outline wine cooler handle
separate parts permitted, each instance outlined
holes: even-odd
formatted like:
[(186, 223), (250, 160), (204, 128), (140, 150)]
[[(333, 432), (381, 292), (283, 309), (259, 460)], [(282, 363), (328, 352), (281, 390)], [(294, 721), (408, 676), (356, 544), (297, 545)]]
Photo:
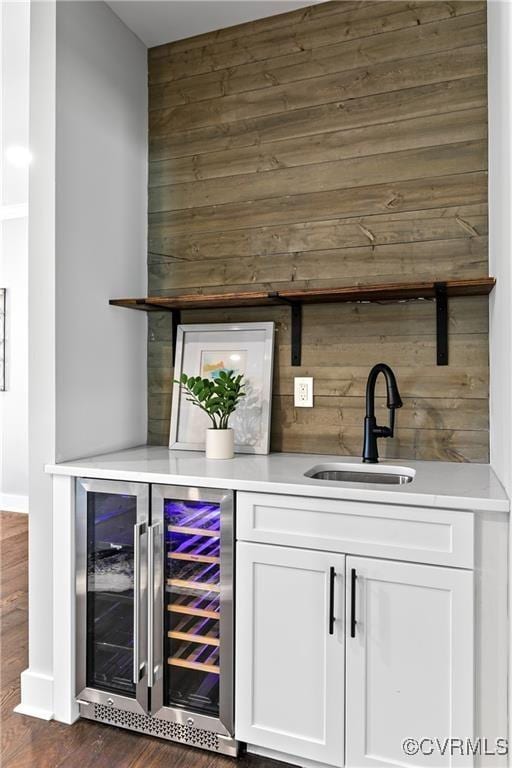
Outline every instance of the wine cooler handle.
[(329, 597), (329, 634), (332, 635), (334, 634), (334, 628), (335, 618), (334, 611), (335, 593), (335, 584), (336, 572), (334, 567), (330, 567)]
[(155, 532), (160, 533), (160, 522), (148, 527), (148, 626), (148, 686), (153, 687), (155, 680), (154, 645), (154, 620), (155, 614), (154, 610), (155, 592), (155, 582), (158, 577), (158, 571), (155, 567), (155, 554), (154, 538)]
[(140, 539), (146, 527), (146, 523), (136, 523), (134, 526), (134, 615), (133, 619), (134, 623), (133, 662), (133, 682), (136, 686), (140, 680), (140, 619), (141, 565), (141, 554)]
[(356, 585), (357, 575), (355, 569), (351, 569), (351, 607), (350, 630), (350, 634), (351, 638), (356, 638), (356, 627), (357, 623), (356, 618)]

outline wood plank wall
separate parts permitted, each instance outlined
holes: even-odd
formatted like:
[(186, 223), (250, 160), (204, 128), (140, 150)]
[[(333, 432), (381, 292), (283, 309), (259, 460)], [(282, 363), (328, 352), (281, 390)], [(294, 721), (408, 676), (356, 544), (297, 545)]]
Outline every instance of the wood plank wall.
[[(479, 0), (345, 2), (327, 3), (157, 47), (149, 51), (150, 110), (149, 119), (149, 292), (162, 295), (184, 292), (339, 285), (418, 278), (461, 278), (487, 275), (487, 173), (486, 8)], [(278, 327), (273, 403), (272, 449), (359, 455), (361, 448), (365, 381), (371, 365), (382, 360), (394, 367), (404, 401), (395, 440), (382, 441), (381, 456), (435, 460), (488, 461), (488, 299), (474, 296), (450, 301), (450, 366), (435, 366), (435, 313), (432, 301), (311, 306), (304, 309), (303, 367), (290, 367), (290, 320), (287, 308), (184, 312), (184, 322), (274, 319)], [(172, 369), (171, 327), (169, 314), (149, 314), (149, 442), (167, 444), (171, 401)], [(315, 408), (293, 409), (293, 376), (310, 375), (315, 377)], [(379, 412), (385, 420), (382, 382), (379, 386)]]

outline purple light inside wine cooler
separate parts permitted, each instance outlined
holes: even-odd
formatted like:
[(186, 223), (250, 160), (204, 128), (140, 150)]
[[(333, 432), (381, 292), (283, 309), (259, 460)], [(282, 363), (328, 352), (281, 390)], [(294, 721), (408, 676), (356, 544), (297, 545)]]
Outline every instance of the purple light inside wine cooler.
[(166, 536), (166, 676), (167, 704), (214, 716), (219, 714), (220, 648), (220, 504), (201, 501), (165, 500), (164, 505)]

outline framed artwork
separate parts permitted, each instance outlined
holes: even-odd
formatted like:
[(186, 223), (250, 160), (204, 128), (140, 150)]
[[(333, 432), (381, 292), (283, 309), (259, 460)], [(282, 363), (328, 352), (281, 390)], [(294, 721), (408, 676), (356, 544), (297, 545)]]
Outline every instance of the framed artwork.
[[(243, 453), (268, 454), (270, 445), (271, 392), (272, 384), (274, 340), (274, 322), (256, 323), (178, 325), (175, 361), (174, 378), (179, 380), (183, 372), (190, 376), (215, 379), (223, 371), (233, 371), (244, 376), (246, 394), (228, 423), (235, 433), (235, 452)], [(173, 390), (169, 448), (187, 450), (203, 450), (205, 446), (205, 430), (211, 425), (207, 415), (187, 401), (180, 385), (175, 383)]]

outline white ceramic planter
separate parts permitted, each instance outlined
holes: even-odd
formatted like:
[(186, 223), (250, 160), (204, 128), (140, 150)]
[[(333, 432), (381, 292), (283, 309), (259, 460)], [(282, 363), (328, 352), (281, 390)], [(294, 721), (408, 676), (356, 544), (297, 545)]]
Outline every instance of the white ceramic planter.
[(231, 428), (225, 429), (215, 429), (211, 428), (206, 430), (206, 459), (231, 459), (234, 455), (234, 432)]

